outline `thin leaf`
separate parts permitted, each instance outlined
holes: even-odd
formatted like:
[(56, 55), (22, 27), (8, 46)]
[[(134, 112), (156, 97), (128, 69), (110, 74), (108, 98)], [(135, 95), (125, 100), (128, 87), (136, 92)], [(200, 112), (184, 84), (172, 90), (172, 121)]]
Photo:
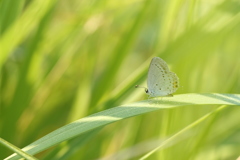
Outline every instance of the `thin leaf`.
[(186, 132), (187, 131), (194, 127), (208, 118), (219, 111), (220, 111), (226, 107), (227, 106), (222, 106), (213, 111), (205, 115), (192, 123), (181, 130), (172, 136), (167, 139), (167, 140), (162, 143), (157, 147), (148, 153), (144, 155), (144, 156), (139, 159), (142, 160), (143, 160), (147, 158), (157, 151), (165, 147), (165, 145), (173, 142), (180, 136)]
[[(170, 108), (181, 106), (192, 105), (203, 105), (207, 104), (220, 105), (240, 105), (240, 94), (221, 94), (208, 93), (204, 94), (188, 94), (176, 95), (173, 97), (163, 97), (152, 99), (142, 101), (116, 107), (94, 114), (76, 121), (63, 127), (58, 129), (43, 137), (31, 144), (22, 149), (29, 154), (35, 154), (45, 150), (50, 147), (77, 136), (83, 133), (99, 127), (101, 127), (114, 122), (119, 121), (123, 119), (135, 116), (154, 111), (161, 109)], [(11, 159), (11, 160), (20, 158), (14, 154), (7, 158), (7, 160)]]
[(0, 143), (5, 146), (9, 149), (15, 152), (22, 157), (27, 159), (28, 160), (38, 160), (36, 158), (30, 155), (23, 151), (19, 148), (8, 142), (1, 138), (0, 139)]
[(26, 37), (37, 25), (46, 12), (54, 5), (56, 1), (54, 0), (46, 1), (36, 0), (36, 2), (35, 0), (15, 23), (10, 27), (8, 29), (1, 38), (0, 42), (1, 50), (0, 65), (1, 67), (9, 55), (14, 49), (14, 48), (22, 42)]

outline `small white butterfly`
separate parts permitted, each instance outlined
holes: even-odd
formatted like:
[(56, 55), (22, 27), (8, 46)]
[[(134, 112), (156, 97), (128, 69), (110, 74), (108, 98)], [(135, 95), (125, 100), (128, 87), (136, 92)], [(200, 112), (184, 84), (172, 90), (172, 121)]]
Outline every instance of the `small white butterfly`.
[[(168, 96), (172, 96), (172, 92), (173, 93), (178, 89), (179, 83), (179, 79), (176, 74), (170, 71), (166, 62), (160, 58), (158, 57), (154, 57), (151, 62), (149, 67), (147, 81), (148, 88), (145, 88), (145, 92), (151, 97)], [(136, 88), (140, 88), (137, 84)]]

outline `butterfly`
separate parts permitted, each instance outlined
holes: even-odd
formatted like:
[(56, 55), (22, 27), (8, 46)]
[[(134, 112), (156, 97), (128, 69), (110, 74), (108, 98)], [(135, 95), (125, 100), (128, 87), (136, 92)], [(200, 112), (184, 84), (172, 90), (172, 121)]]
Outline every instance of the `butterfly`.
[(169, 96), (173, 96), (172, 93), (173, 93), (178, 89), (179, 85), (179, 79), (177, 75), (173, 72), (170, 71), (166, 62), (162, 59), (158, 57), (157, 57), (152, 58), (148, 71), (147, 82), (147, 84), (148, 88), (142, 87), (141, 87), (137, 85), (136, 88), (145, 88), (145, 92), (151, 97)]

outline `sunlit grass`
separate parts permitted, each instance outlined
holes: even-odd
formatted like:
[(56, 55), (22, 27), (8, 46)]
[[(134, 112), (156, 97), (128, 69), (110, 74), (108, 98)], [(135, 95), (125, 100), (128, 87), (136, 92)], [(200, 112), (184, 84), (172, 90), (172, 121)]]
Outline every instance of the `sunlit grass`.
[[(216, 1), (179, 1), (146, 1), (135, 0), (131, 1), (75, 1), (58, 1), (54, 0), (44, 1), (39, 0), (15, 2), (7, 0), (2, 0), (0, 4), (0, 43), (1, 87), (0, 134), (1, 138), (20, 148), (24, 147), (53, 131), (74, 121), (100, 111), (105, 111), (110, 108), (148, 99), (143, 90), (133, 88), (137, 84), (146, 86), (146, 78), (148, 66), (152, 57), (158, 56), (165, 60), (173, 71), (179, 76), (181, 86), (175, 94), (190, 93), (220, 93), (239, 94), (240, 88), (240, 44), (240, 3), (234, 0)], [(34, 156), (41, 159), (94, 159), (103, 158), (152, 139), (165, 139), (175, 134), (203, 116), (215, 110), (218, 105), (211, 106), (207, 105), (192, 105), (183, 107), (162, 110), (140, 115), (108, 125), (103, 128), (94, 129)], [(239, 134), (239, 107), (230, 106), (212, 115), (202, 123), (195, 126), (193, 135), (153, 154), (150, 159), (199, 159), (203, 158), (208, 159), (236, 159), (239, 154), (240, 147)], [(13, 153), (6, 147), (0, 146), (0, 160)], [(138, 158), (148, 153), (142, 153)], [(174, 99), (169, 98), (169, 102)]]

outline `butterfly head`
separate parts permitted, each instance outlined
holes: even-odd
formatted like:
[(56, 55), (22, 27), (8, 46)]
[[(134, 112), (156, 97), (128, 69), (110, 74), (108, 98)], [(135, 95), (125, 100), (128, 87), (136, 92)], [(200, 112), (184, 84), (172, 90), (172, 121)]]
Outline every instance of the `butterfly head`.
[(149, 94), (149, 92), (148, 88), (137, 85), (136, 84), (135, 88), (144, 88), (146, 93)]

